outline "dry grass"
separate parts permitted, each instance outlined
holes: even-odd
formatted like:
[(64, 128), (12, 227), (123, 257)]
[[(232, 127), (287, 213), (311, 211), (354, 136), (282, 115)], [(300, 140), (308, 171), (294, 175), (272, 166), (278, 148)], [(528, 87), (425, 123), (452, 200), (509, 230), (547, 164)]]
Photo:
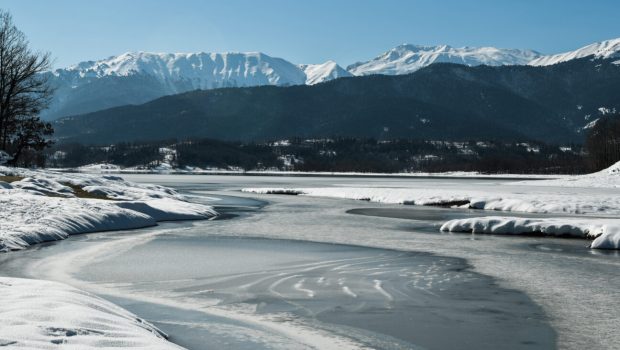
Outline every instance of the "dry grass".
[(6, 182), (9, 183), (22, 180), (24, 179), (24, 177), (18, 176), (0, 176), (0, 181)]
[[(92, 193), (85, 191), (82, 187), (65, 182), (62, 184), (72, 189), (76, 197), (81, 198), (93, 199), (108, 200), (113, 200), (105, 195)], [(24, 177), (20, 176), (0, 176), (0, 181), (10, 183), (24, 179)], [(56, 197), (66, 197), (64, 196), (53, 193), (46, 193), (47, 196)]]
[(64, 185), (70, 187), (73, 191), (76, 197), (81, 198), (93, 199), (108, 200), (113, 200), (105, 195), (100, 194), (96, 194), (85, 191), (82, 187), (78, 186), (68, 183), (61, 183)]

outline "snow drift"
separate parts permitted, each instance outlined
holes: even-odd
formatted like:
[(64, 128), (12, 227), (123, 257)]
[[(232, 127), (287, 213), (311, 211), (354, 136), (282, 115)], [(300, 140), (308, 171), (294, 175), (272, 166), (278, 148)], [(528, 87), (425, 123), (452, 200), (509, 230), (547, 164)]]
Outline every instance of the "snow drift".
[[(135, 184), (116, 176), (98, 176), (83, 174), (71, 174), (0, 167), (0, 175), (14, 176), (17, 180), (10, 183), (0, 181), (0, 247), (0, 251), (20, 249), (36, 243), (63, 239), (75, 234), (101, 231), (131, 229), (156, 225), (156, 221), (171, 220), (204, 219), (217, 215), (212, 207), (188, 202), (184, 197), (173, 190), (162, 186)], [(94, 198), (79, 198), (91, 196)]]
[(562, 236), (595, 239), (589, 247), (597, 249), (620, 249), (620, 223), (616, 220), (607, 220), (583, 218), (535, 218), (501, 217), (492, 216), (451, 220), (443, 224), (440, 229), (441, 231), (475, 233), (490, 234), (530, 234), (550, 236)]
[(152, 325), (133, 314), (109, 302), (90, 294), (60, 283), (38, 280), (0, 277), (0, 294), (2, 298), (0, 305), (0, 346), (24, 349), (48, 349), (60, 347), (81, 350), (108, 348), (155, 349), (183, 349), (167, 341), (164, 334)]

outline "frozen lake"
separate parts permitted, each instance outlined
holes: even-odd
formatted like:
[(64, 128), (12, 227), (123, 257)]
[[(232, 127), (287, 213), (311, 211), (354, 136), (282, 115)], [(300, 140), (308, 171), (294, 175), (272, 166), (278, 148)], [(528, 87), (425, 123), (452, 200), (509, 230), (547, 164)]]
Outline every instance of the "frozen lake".
[[(408, 349), (413, 348), (530, 349), (569, 348), (617, 348), (620, 340), (613, 332), (620, 326), (619, 312), (614, 308), (619, 284), (620, 259), (617, 254), (588, 250), (586, 241), (551, 238), (486, 236), (440, 233), (437, 228), (445, 219), (472, 216), (471, 211), (421, 207), (409, 207), (343, 200), (289, 196), (259, 196), (236, 191), (240, 188), (258, 186), (318, 186), (453, 187), (492, 188), (507, 185), (508, 179), (434, 179), (153, 175), (124, 175), (129, 180), (162, 184), (196, 196), (195, 200), (214, 204), (225, 215), (219, 220), (163, 224), (158, 227), (127, 232), (81, 235), (66, 240), (0, 256), (0, 269), (4, 275), (53, 279), (102, 295), (157, 325), (171, 336), (171, 340), (190, 349), (221, 348), (241, 349), (348, 348)], [(549, 188), (535, 188), (539, 192), (558, 190)], [(531, 190), (521, 185), (519, 191)]]

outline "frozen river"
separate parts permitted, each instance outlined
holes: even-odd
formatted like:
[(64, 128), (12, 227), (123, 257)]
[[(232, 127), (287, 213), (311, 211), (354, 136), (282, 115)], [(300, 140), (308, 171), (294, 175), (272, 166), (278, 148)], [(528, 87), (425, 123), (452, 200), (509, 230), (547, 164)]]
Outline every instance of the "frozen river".
[[(132, 231), (75, 236), (67, 240), (0, 256), (0, 271), (3, 275), (58, 280), (98, 294), (158, 325), (175, 342), (189, 349), (335, 349), (358, 348), (397, 349), (482, 349), (619, 348), (620, 313), (615, 306), (620, 285), (620, 257), (614, 253), (591, 251), (584, 240), (551, 238), (487, 236), (441, 233), (437, 229), (446, 219), (473, 216), (472, 211), (382, 204), (357, 201), (289, 196), (261, 196), (238, 192), (243, 187), (357, 186), (442, 188), (465, 187), (488, 189), (507, 185), (508, 179), (437, 179), (152, 175), (125, 175), (126, 179), (172, 186), (200, 201), (214, 205), (223, 215), (217, 220), (162, 224), (158, 227)], [(535, 191), (554, 191), (538, 187)]]

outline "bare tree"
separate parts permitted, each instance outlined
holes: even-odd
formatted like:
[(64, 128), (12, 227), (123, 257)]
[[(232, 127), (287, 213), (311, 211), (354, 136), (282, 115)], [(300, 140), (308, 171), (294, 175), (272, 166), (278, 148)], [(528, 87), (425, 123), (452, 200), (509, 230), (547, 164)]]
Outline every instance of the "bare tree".
[(43, 53), (30, 50), (27, 38), (14, 24), (10, 13), (0, 10), (0, 149), (4, 150), (13, 156), (11, 164), (17, 164), (20, 156), (25, 149), (40, 150), (52, 143), (45, 136), (52, 135), (53, 129), (49, 123), (42, 122), (39, 118), (39, 113), (49, 105), (53, 91), (48, 82), (48, 75), (42, 74), (50, 69), (51, 62), (49, 53)]

